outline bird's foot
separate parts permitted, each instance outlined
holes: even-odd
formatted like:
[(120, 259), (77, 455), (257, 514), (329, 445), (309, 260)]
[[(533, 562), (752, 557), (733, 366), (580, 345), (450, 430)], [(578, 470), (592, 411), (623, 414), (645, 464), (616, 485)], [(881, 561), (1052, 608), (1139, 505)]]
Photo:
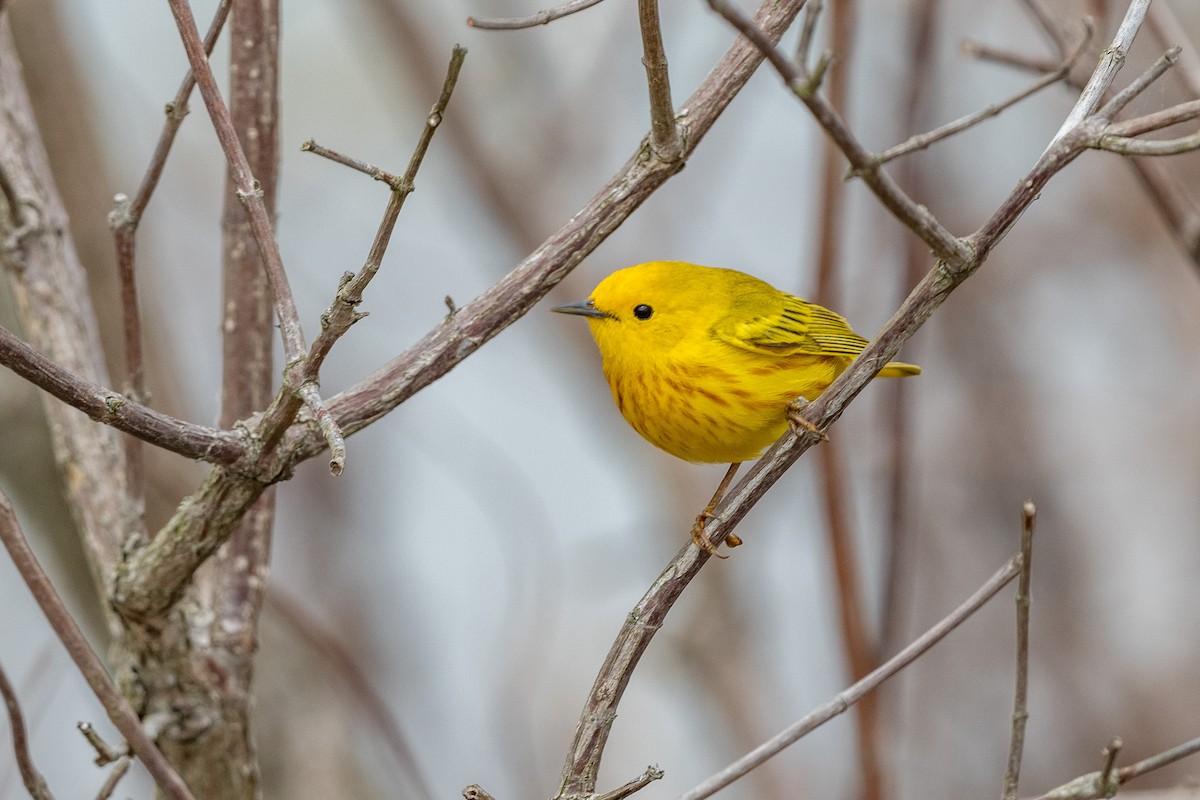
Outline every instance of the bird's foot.
[(787, 418), (793, 433), (800, 436), (806, 433), (811, 433), (818, 437), (820, 441), (827, 442), (830, 438), (820, 429), (800, 414), (809, 403), (804, 398), (799, 398), (788, 407)]

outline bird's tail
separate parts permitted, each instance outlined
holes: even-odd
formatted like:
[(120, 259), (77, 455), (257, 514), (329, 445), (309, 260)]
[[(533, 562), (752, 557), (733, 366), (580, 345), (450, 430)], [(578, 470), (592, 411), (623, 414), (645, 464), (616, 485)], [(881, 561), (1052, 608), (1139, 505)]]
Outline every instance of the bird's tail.
[(889, 362), (882, 368), (878, 374), (879, 377), (905, 377), (919, 375), (922, 371), (920, 367), (915, 365), (902, 362)]

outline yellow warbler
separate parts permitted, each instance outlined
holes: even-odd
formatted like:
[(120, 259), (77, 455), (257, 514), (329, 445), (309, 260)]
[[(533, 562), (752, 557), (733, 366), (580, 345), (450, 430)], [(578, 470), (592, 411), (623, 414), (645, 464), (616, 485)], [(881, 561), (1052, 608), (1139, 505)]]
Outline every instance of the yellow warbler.
[[(743, 272), (678, 262), (654, 261), (620, 270), (603, 279), (587, 301), (557, 307), (552, 310), (586, 317), (602, 358), (604, 373), (620, 413), (641, 436), (670, 454), (689, 461), (734, 464), (757, 457), (789, 427), (789, 404), (800, 395), (811, 401), (827, 388), (867, 343), (839, 314), (779, 290)], [(920, 374), (919, 366), (891, 361), (878, 374), (889, 378)], [(714, 508), (722, 488), (698, 523)]]

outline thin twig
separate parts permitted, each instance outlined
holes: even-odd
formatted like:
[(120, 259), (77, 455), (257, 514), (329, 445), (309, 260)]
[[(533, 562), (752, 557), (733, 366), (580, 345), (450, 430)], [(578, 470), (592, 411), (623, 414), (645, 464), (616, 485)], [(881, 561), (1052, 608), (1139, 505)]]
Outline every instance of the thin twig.
[[(1102, 767), (1100, 771), (1099, 781), (1102, 786), (1108, 786), (1119, 754), (1124, 745), (1123, 740), (1119, 737), (1115, 737), (1102, 749)], [(1116, 789), (1118, 787), (1114, 787), (1114, 794)]]
[(801, 31), (797, 44), (795, 61), (807, 69), (810, 59), (811, 49), (817, 22), (824, 8), (824, 0), (812, 0), (805, 4), (805, 11), (801, 26)]
[(128, 771), (132, 763), (131, 757), (127, 755), (121, 756), (98, 792), (96, 800), (108, 800), (110, 799), (118, 784)]
[(480, 29), (493, 30), (503, 30), (520, 29), (544, 25), (548, 23), (598, 4), (602, 0), (572, 0), (559, 6), (538, 12), (527, 17), (511, 18), (480, 18), (469, 16), (466, 21), (467, 25)]
[(89, 382), (52, 361), (4, 327), (0, 326), (0, 363), (36, 386), (95, 420), (123, 431), (164, 449), (214, 464), (232, 465), (246, 455), (245, 443), (240, 435), (231, 431), (223, 431), (180, 420), (136, 402), (108, 388)]
[(1145, 140), (1114, 135), (1103, 135), (1096, 144), (1094, 148), (1124, 155), (1151, 156), (1163, 156), (1176, 155), (1200, 150), (1200, 132), (1188, 136), (1167, 140)]
[(1177, 45), (1168, 50), (1161, 56), (1145, 71), (1127, 86), (1115, 95), (1096, 112), (1095, 117), (1100, 120), (1109, 121), (1113, 120), (1130, 101), (1140, 94), (1170, 68), (1177, 63), (1181, 48)]
[(1065, 135), (1074, 129), (1097, 109), (1123, 64), (1148, 9), (1151, 0), (1132, 0), (1112, 43), (1103, 53), (1098, 64), (1071, 110), (1048, 146), (1047, 151), (1054, 147)]
[(647, 767), (641, 776), (607, 793), (597, 796), (594, 800), (623, 800), (644, 788), (652, 782), (660, 779), (664, 776), (664, 772), (658, 766), (652, 765)]
[(1031, 56), (1004, 48), (976, 41), (968, 38), (963, 40), (960, 45), (960, 50), (964, 55), (974, 58), (1041, 74), (1052, 73), (1060, 67), (1061, 62), (1046, 58)]
[(91, 746), (95, 749), (97, 755), (94, 762), (98, 767), (114, 762), (128, 753), (127, 747), (122, 750), (113, 749), (99, 734), (91, 723), (82, 721), (77, 724), (77, 728)]
[(1167, 766), (1186, 757), (1200, 752), (1200, 736), (1131, 765), (1113, 770), (1109, 762), (1111, 753), (1113, 758), (1123, 744), (1119, 738), (1115, 739), (1104, 750), (1106, 769), (1079, 776), (1042, 795), (1038, 800), (1095, 800), (1113, 797), (1128, 781)]
[(1036, 519), (1036, 508), (1032, 502), (1027, 501), (1022, 508), (1021, 567), (1020, 578), (1015, 599), (1017, 624), (1016, 670), (1014, 700), (1007, 765), (1003, 785), (1002, 800), (1017, 800), (1020, 772), (1028, 714), (1027, 701), (1029, 658), (1029, 619), (1031, 596), (1032, 541)]
[(1066, 61), (1052, 71), (1036, 80), (1023, 90), (1006, 99), (933, 130), (919, 134), (874, 156), (871, 163), (881, 165), (912, 152), (925, 149), (935, 143), (969, 128), (998, 114), (1047, 87), (1066, 79), (1075, 63), (1085, 50), (1090, 40), (1092, 28), (1089, 24), (1083, 37)]
[[(27, 732), (23, 714), (15, 690), (1, 664), (0, 666), (0, 694), (3, 698), (9, 719), (16, 762), (25, 787), (34, 800), (54, 800), (43, 776), (34, 765), (28, 746)], [(6, 522), (0, 518), (0, 528)], [(0, 505), (0, 515), (4, 510)]]
[(1123, 784), (1132, 779), (1164, 767), (1193, 754), (1200, 752), (1200, 737), (1197, 737), (1160, 753), (1156, 755), (1117, 770), (1117, 778)]
[(1126, 120), (1112, 123), (1106, 126), (1103, 133), (1118, 136), (1135, 136), (1161, 129), (1200, 117), (1200, 99), (1178, 104), (1162, 110)]
[(985, 604), (1021, 572), (1021, 556), (1015, 555), (955, 610), (867, 676), (841, 692), (755, 749), (692, 789), (680, 796), (680, 800), (701, 800), (719, 791), (817, 728), (844, 712), (857, 701), (903, 669), (935, 645)]
[(871, 154), (851, 133), (838, 113), (818, 92), (822, 68), (821, 63), (810, 73), (790, 60), (774, 43), (764, 37), (762, 31), (739, 10), (725, 0), (707, 0), (708, 4), (761, 50), (792, 91), (806, 106), (847, 158), (852, 169), (861, 172), (859, 176), (893, 214), (931, 247), (935, 254), (956, 268), (973, 260), (969, 249), (930, 213), (927, 208), (917, 203), (903, 191), (889, 175), (880, 168), (870, 166)]
[(59, 596), (27, 543), (7, 496), (0, 492), (0, 537), (15, 567), (29, 588), (53, 629), (114, 724), (146, 767), (161, 790), (173, 800), (195, 800), (190, 791), (143, 728), (137, 715), (112, 681), (102, 661), (93, 650)]
[(381, 168), (318, 144), (312, 138), (301, 144), (301, 151), (313, 153), (360, 172), (389, 185), (394, 190), (398, 190), (400, 183), (399, 177)]
[(643, 64), (646, 71), (649, 96), (651, 125), (651, 146), (661, 159), (669, 163), (680, 160), (682, 151), (679, 134), (674, 115), (674, 108), (671, 98), (668, 64), (663, 43), (657, 0), (638, 0), (639, 22), (643, 47)]

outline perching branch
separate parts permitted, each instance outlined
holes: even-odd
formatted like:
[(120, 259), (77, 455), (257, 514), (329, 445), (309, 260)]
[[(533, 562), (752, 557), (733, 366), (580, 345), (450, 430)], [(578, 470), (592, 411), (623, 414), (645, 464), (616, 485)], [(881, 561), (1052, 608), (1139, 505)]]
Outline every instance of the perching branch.
[(466, 19), (467, 25), (480, 29), (501, 30), (508, 30), (534, 27), (548, 23), (598, 4), (602, 0), (572, 0), (559, 6), (538, 12), (527, 17), (511, 18), (479, 18), (471, 16)]
[(146, 767), (162, 791), (173, 800), (195, 800), (187, 787), (143, 728), (138, 716), (114, 684), (99, 656), (95, 653), (63, 603), (29, 547), (6, 495), (0, 492), (0, 538), (18, 572), (30, 590), (51, 626), (114, 724)]
[[(825, 723), (843, 713), (852, 705), (921, 656), (977, 611), (1020, 573), (1023, 557), (1019, 554), (1014, 556), (954, 611), (868, 675), (837, 695), (721, 771), (682, 795), (679, 800), (701, 800), (724, 788)], [(675, 559), (701, 552), (693, 545), (689, 545)]]
[[(9, 719), (15, 758), (23, 783), (33, 800), (54, 800), (43, 777), (34, 764), (29, 749), (24, 717), (15, 690), (1, 665), (0, 668), (0, 696), (4, 701)], [(4, 521), (0, 519), (0, 526), (5, 525)]]

